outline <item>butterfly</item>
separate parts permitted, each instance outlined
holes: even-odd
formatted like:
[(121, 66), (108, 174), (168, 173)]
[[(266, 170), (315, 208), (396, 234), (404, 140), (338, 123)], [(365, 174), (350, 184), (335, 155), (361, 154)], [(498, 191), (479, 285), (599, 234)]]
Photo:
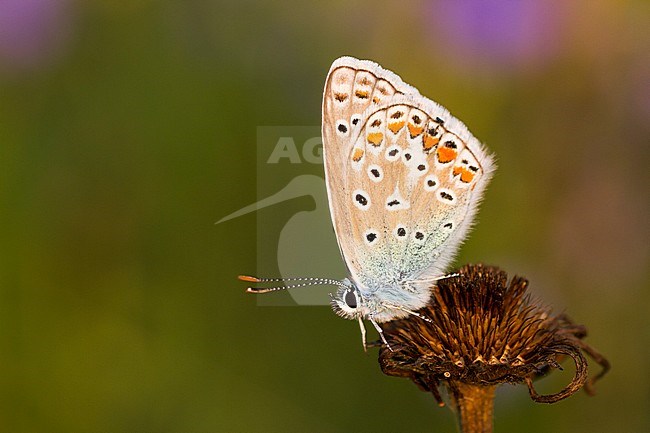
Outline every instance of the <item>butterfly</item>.
[(286, 288), (325, 284), (338, 286), (331, 302), (334, 312), (345, 318), (358, 320), (365, 350), (367, 334), (362, 320), (371, 321), (384, 343), (390, 349), (379, 324), (412, 315), (427, 319), (416, 312), (430, 302), (430, 284), (446, 276), (445, 272), (471, 227), (484, 191), (495, 168), (493, 158), (462, 122), (451, 115), (445, 108), (425, 97), (394, 73), (371, 61), (345, 56), (334, 61), (327, 76), (323, 95), (322, 124), (324, 167), (330, 213), (339, 248), (349, 276), (342, 280), (322, 278), (296, 278), (274, 279), (240, 276), (241, 280), (258, 283), (277, 281), (294, 283), (288, 286), (267, 288), (247, 288), (250, 293), (265, 293)]

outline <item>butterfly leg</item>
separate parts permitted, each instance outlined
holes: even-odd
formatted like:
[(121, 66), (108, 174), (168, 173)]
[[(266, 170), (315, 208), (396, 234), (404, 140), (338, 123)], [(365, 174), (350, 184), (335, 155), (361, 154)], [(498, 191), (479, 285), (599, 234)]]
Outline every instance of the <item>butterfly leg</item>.
[(365, 352), (367, 352), (366, 331), (365, 327), (363, 323), (363, 320), (360, 316), (358, 319), (361, 333), (362, 343), (364, 351)]
[(458, 273), (449, 273), (451, 274), (447, 274), (443, 276), (437, 279), (445, 279), (449, 278), (458, 277), (462, 274)]
[(381, 340), (374, 340), (376, 341), (371, 341), (367, 343), (368, 348), (381, 347), (383, 343), (382, 342)]
[(396, 309), (417, 317), (427, 322), (431, 323), (432, 321), (431, 319), (414, 311), (405, 308), (397, 305), (387, 304), (389, 303), (384, 303), (383, 306), (389, 309)]
[(384, 335), (383, 331), (380, 326), (374, 319), (373, 317), (369, 317), (370, 322), (371, 322), (379, 334), (382, 341), (391, 352), (393, 351), (391, 347), (387, 341)]
[(427, 278), (410, 280), (405, 282), (407, 286), (411, 283), (434, 283), (440, 280), (461, 276), (461, 274), (459, 273), (451, 273), (445, 275)]

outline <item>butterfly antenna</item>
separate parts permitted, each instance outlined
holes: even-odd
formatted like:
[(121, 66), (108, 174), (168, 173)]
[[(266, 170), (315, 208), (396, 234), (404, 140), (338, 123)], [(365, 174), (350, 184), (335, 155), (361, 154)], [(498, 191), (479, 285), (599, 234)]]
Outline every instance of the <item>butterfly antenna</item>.
[(270, 287), (262, 287), (258, 288), (252, 287), (248, 287), (246, 290), (247, 293), (257, 293), (255, 294), (267, 293), (281, 290), (320, 285), (328, 285), (341, 286), (343, 285), (341, 281), (331, 279), (310, 277), (300, 278), (260, 278), (252, 276), (241, 275), (237, 278), (242, 281), (256, 283), (285, 283), (289, 282), (294, 284)]

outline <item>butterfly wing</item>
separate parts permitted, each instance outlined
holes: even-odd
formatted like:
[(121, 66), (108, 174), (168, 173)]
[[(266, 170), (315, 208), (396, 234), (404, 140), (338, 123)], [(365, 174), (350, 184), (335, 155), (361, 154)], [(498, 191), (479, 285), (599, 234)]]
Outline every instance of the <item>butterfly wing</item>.
[[(380, 227), (384, 241), (374, 253), (371, 243), (365, 251), (365, 260), (375, 263), (388, 251), (388, 265), (393, 272), (381, 276), (389, 281), (401, 282), (443, 276), (471, 227), (482, 196), (495, 167), (493, 160), (481, 144), (469, 131), (464, 124), (437, 103), (418, 95), (397, 95), (364, 115), (368, 119), (360, 131), (351, 152), (364, 145), (368, 159), (357, 168), (352, 164), (354, 176), (348, 177), (352, 188), (359, 183), (377, 200), (383, 211), (363, 213), (362, 226)], [(374, 183), (372, 168), (384, 167), (383, 180)], [(382, 134), (386, 142), (375, 145), (375, 134)]]
[(480, 197), (494, 168), (492, 159), (464, 125), (438, 104), (425, 98), (395, 75), (372, 63), (352, 59), (334, 63), (326, 84), (323, 107), (323, 130), (326, 178), (332, 218), (340, 248), (352, 279), (360, 286), (371, 290), (389, 286), (399, 288), (404, 281), (440, 276), (457, 251), (473, 220)]
[(340, 198), (341, 191), (345, 189), (348, 183), (345, 174), (347, 168), (343, 162), (347, 160), (353, 144), (352, 138), (360, 128), (361, 115), (371, 106), (375, 106), (397, 94), (420, 94), (415, 88), (403, 82), (401, 78), (392, 72), (384, 69), (374, 62), (350, 57), (342, 57), (333, 62), (326, 80), (323, 99), (323, 115), (322, 126), (324, 163), (328, 196), (332, 220), (343, 258), (352, 277), (356, 278), (357, 262), (354, 254), (346, 254), (340, 240), (351, 232), (352, 228), (340, 212), (343, 203)]

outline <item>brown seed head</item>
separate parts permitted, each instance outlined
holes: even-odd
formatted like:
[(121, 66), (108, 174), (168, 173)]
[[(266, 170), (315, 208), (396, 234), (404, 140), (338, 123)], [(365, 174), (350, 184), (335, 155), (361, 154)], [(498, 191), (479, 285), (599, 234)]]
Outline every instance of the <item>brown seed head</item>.
[[(553, 315), (549, 308), (542, 306), (527, 294), (528, 280), (516, 276), (508, 282), (507, 274), (497, 268), (480, 265), (467, 265), (459, 271), (459, 276), (440, 280), (432, 290), (432, 302), (418, 313), (431, 318), (431, 323), (415, 316), (391, 322), (385, 327), (384, 332), (394, 351), (382, 348), (379, 359), (383, 372), (389, 375), (411, 378), (421, 389), (431, 392), (441, 402), (438, 385), (446, 382), (453, 390), (454, 384), (493, 386), (503, 383), (527, 383), (533, 401), (550, 403), (566, 398), (584, 386), (588, 392), (592, 392), (591, 384), (607, 371), (609, 364), (601, 355), (582, 341), (587, 332), (583, 326), (575, 325), (564, 315)], [(561, 392), (548, 396), (537, 394), (532, 385), (532, 379), (554, 368), (560, 368), (559, 363), (567, 356), (574, 358), (576, 373), (572, 382)], [(587, 363), (583, 353), (587, 353), (603, 366), (603, 371), (587, 383)]]

